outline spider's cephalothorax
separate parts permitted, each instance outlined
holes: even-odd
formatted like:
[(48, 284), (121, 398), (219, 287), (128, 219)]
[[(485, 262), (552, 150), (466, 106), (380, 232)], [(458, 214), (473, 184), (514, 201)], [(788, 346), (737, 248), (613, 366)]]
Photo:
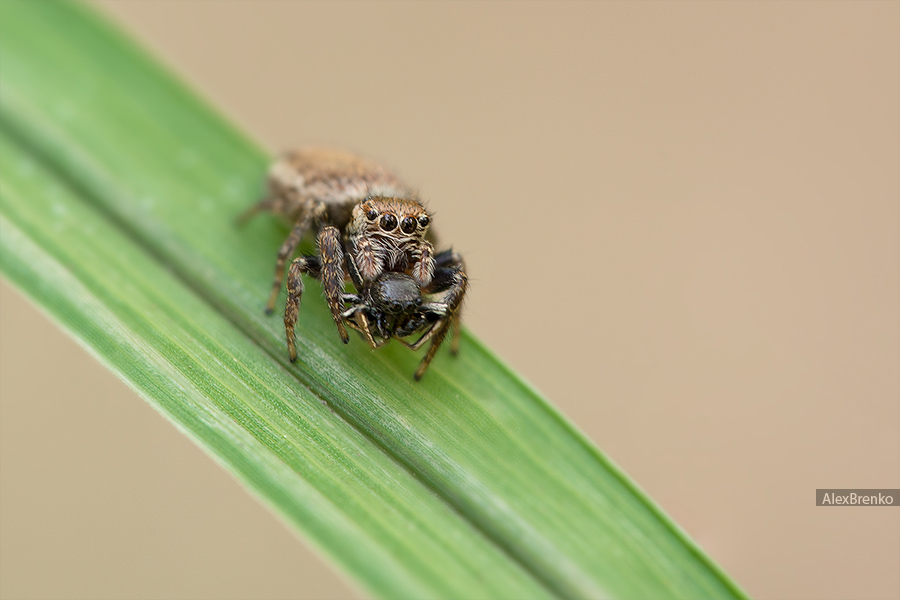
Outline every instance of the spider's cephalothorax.
[(373, 281), (384, 271), (408, 273), (424, 288), (430, 284), (434, 271), (433, 245), (425, 239), (430, 223), (430, 218), (419, 201), (407, 198), (372, 197), (354, 206), (346, 232), (348, 247), (362, 284)]
[[(345, 324), (360, 331), (371, 346), (376, 348), (394, 337), (416, 350), (428, 340), (432, 342), (415, 375), (419, 380), (451, 327), (458, 331), (461, 306), (468, 284), (463, 259), (450, 249), (436, 254), (432, 244), (434, 237), (429, 231), (430, 216), (415, 195), (385, 168), (352, 154), (332, 149), (309, 148), (284, 154), (270, 169), (268, 180), (269, 195), (244, 214), (242, 220), (264, 210), (284, 216), (293, 224), (292, 231), (279, 250), (267, 312), (272, 312), (284, 278), (285, 264), (309, 230), (316, 232), (317, 254), (298, 256), (291, 263), (287, 279), (288, 296), (284, 319), (291, 361), (297, 360), (294, 330), (303, 290), (302, 273), (322, 281), (328, 305), (342, 340), (349, 341)], [(421, 332), (422, 337), (411, 345), (401, 338)], [(345, 294), (345, 280), (352, 281), (357, 294)], [(455, 354), (460, 336), (454, 334), (452, 348)], [(415, 303), (400, 310), (403, 298)]]

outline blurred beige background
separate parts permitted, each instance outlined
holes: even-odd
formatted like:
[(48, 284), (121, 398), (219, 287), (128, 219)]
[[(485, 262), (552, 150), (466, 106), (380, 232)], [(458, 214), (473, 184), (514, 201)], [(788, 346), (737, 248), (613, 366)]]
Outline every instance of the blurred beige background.
[[(688, 3), (372, 3), (105, 1), (101, 6), (272, 152), (300, 144), (328, 142), (383, 160), (419, 189), (435, 211), (442, 238), (466, 255), (473, 281), (467, 325), (552, 400), (628, 473), (756, 599), (899, 598), (900, 509), (816, 509), (815, 488), (900, 488), (900, 2)], [(0, 407), (0, 594), (4, 598), (339, 598), (362, 596), (163, 419), (3, 284)], [(51, 356), (58, 380), (45, 376)]]

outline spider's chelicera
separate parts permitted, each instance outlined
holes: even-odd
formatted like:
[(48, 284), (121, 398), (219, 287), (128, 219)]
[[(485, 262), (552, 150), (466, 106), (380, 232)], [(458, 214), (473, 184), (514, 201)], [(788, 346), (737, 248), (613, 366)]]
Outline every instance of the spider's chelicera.
[[(242, 221), (259, 212), (272, 212), (288, 219), (294, 226), (277, 254), (274, 278), (266, 312), (272, 313), (284, 279), (285, 265), (307, 232), (316, 231), (317, 254), (297, 256), (290, 264), (287, 277), (287, 299), (284, 318), (290, 360), (296, 361), (295, 328), (303, 289), (302, 274), (321, 280), (329, 308), (342, 340), (348, 343), (347, 327), (358, 330), (374, 349), (395, 338), (415, 350), (431, 342), (414, 376), (420, 380), (449, 331), (453, 329), (451, 352), (458, 350), (461, 306), (468, 285), (463, 258), (452, 250), (434, 251), (430, 216), (413, 192), (382, 166), (352, 154), (336, 150), (315, 148), (293, 151), (282, 156), (269, 171), (267, 196), (243, 215)], [(344, 284), (351, 281), (356, 293), (347, 293)], [(412, 343), (403, 338), (417, 335)]]

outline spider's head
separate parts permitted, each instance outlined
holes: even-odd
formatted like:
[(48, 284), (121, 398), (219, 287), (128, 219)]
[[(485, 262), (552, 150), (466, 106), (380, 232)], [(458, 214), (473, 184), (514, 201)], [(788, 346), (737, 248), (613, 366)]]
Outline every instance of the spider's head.
[(377, 197), (370, 197), (356, 205), (353, 210), (349, 231), (353, 235), (394, 240), (397, 245), (424, 240), (431, 220), (424, 207), (419, 201), (412, 199)]

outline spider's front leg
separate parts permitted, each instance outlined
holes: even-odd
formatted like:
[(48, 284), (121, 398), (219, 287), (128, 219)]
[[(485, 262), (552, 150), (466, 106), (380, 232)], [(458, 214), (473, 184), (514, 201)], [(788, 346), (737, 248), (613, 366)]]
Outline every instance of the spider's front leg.
[(297, 357), (295, 345), (295, 326), (297, 319), (301, 300), (304, 289), (301, 275), (306, 274), (318, 280), (321, 276), (321, 267), (319, 259), (313, 256), (300, 256), (293, 260), (289, 269), (287, 284), (288, 297), (285, 308), (284, 322), (289, 354), (291, 362), (296, 361)]
[(322, 228), (317, 238), (321, 268), (321, 276), (327, 302), (341, 338), (345, 344), (349, 342), (349, 336), (344, 325), (343, 308), (344, 283), (345, 279), (344, 256), (339, 229), (332, 226)]

